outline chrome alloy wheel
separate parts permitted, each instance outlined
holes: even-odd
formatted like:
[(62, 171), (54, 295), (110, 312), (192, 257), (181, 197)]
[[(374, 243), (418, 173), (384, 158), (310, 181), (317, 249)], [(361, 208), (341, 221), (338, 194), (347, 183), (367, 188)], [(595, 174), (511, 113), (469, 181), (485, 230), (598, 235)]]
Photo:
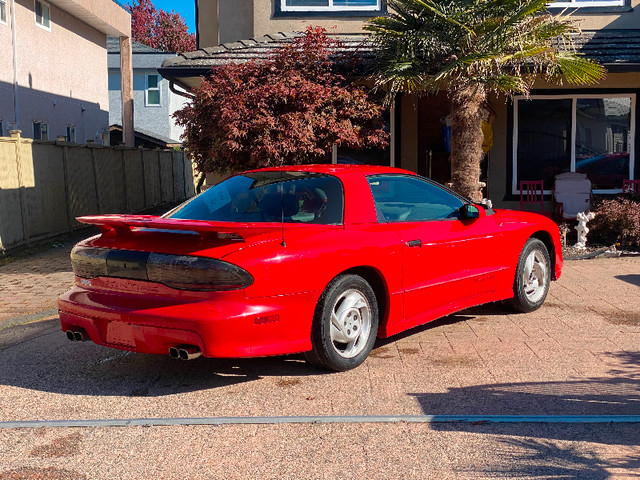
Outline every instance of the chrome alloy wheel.
[(542, 252), (536, 249), (529, 254), (526, 260), (522, 275), (524, 292), (528, 300), (533, 303), (538, 302), (545, 294), (548, 281), (548, 267), (546, 259)]
[(343, 292), (337, 299), (332, 308), (331, 315), (330, 336), (333, 347), (336, 353), (344, 358), (352, 358), (359, 354), (366, 347), (367, 341), (371, 332), (371, 308), (367, 299), (360, 290), (350, 289)]

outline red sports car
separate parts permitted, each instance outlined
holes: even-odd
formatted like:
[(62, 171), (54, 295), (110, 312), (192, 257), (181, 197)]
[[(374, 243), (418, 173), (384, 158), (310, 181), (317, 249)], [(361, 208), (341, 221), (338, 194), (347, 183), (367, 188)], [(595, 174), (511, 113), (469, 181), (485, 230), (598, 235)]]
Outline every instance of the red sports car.
[(139, 352), (170, 355), (175, 358), (264, 356), (304, 352), (309, 362), (338, 372), (359, 366), (367, 357), (377, 336), (386, 337), (462, 309), (488, 302), (508, 299), (522, 313), (540, 308), (547, 295), (550, 280), (560, 277), (562, 262), (558, 228), (550, 219), (531, 213), (488, 209), (414, 173), (393, 168), (356, 165), (313, 165), (262, 169), (233, 176), (160, 217), (124, 215), (86, 216), (77, 220), (100, 228), (101, 234), (78, 243), (70, 254), (77, 285), (60, 297), (58, 304), (62, 328), (70, 340), (90, 340), (101, 345)]

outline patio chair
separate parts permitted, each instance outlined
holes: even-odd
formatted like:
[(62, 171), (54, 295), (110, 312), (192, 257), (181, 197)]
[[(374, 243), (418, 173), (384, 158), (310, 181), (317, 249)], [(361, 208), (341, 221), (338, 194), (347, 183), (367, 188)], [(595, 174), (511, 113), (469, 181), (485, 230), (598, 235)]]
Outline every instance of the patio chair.
[(585, 212), (590, 209), (592, 201), (592, 186), (591, 182), (584, 173), (574, 172), (567, 172), (555, 176), (553, 195), (554, 207), (554, 215), (565, 220), (572, 220), (576, 219), (578, 213)]
[(529, 204), (539, 205), (539, 211), (534, 212), (540, 214), (550, 217), (552, 212), (546, 212), (544, 206), (544, 200), (543, 181), (541, 180), (530, 181), (522, 180), (520, 183), (520, 210), (524, 210), (524, 205)]
[(625, 193), (637, 194), (640, 193), (640, 180), (635, 180), (623, 179), (623, 185), (622, 192)]

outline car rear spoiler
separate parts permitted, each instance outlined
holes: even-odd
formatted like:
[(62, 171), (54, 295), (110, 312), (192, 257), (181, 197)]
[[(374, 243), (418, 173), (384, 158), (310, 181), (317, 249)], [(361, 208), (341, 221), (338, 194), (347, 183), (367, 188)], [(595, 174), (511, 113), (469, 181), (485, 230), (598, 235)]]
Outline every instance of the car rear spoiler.
[(221, 239), (232, 241), (245, 242), (245, 238), (236, 231), (250, 227), (242, 225), (235, 225), (231, 229), (229, 224), (222, 222), (214, 222), (198, 220), (174, 219), (148, 215), (97, 215), (77, 217), (76, 220), (83, 223), (97, 226), (103, 234), (114, 230), (117, 235), (130, 235), (136, 229), (152, 229), (161, 231), (192, 232), (198, 234), (202, 237), (207, 236), (216, 236)]

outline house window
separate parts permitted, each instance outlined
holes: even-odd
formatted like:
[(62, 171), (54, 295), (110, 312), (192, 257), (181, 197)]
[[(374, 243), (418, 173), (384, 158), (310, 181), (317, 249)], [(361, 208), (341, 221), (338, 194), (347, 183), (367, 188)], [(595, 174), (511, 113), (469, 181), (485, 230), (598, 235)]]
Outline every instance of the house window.
[(37, 25), (50, 31), (50, 7), (48, 3), (39, 0), (35, 0), (35, 20)]
[(73, 125), (67, 125), (66, 128), (66, 141), (69, 142), (76, 143), (76, 127)]
[(625, 6), (627, 0), (567, 0), (563, 1), (550, 2), (549, 6), (551, 8), (568, 8), (601, 7), (620, 7)]
[(147, 106), (159, 106), (160, 104), (159, 75), (156, 74), (146, 75), (146, 84), (145, 101)]
[(0, 23), (7, 24), (7, 1), (5, 0), (0, 0)]
[(34, 121), (33, 124), (33, 139), (37, 140), (48, 141), (48, 124), (44, 122)]
[(634, 178), (635, 94), (607, 95), (589, 95), (559, 96), (532, 96), (530, 100), (518, 97), (514, 100), (513, 173), (512, 192), (519, 195), (519, 181), (543, 179), (546, 193), (551, 193), (555, 175), (568, 171), (585, 173), (592, 183), (593, 189), (599, 193), (616, 193), (621, 191), (623, 178)]
[(335, 11), (377, 11), (381, 10), (381, 0), (279, 0), (281, 12), (321, 12), (326, 11), (330, 12)]

